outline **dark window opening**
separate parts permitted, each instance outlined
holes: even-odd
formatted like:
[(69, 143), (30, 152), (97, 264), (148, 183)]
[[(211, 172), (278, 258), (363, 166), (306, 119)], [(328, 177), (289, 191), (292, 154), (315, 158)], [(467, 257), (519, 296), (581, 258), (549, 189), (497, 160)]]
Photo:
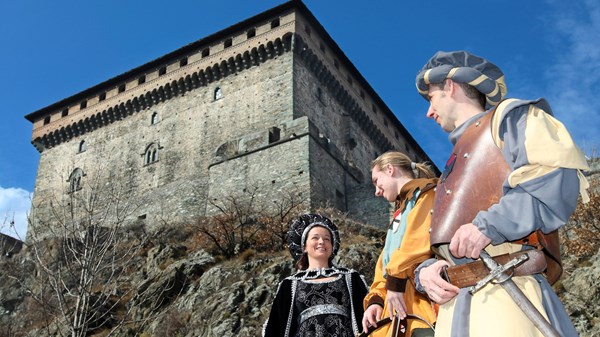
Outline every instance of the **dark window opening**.
[(154, 112), (151, 117), (151, 125), (157, 124), (158, 122), (158, 113), (156, 112)]
[(64, 117), (66, 117), (68, 114), (68, 109), (64, 109), (62, 112), (61, 116)]
[(271, 21), (271, 29), (278, 27), (280, 24), (280, 19), (278, 18)]
[(222, 91), (220, 87), (216, 87), (218, 88), (215, 88), (214, 95), (214, 100), (218, 100), (222, 98), (223, 96), (223, 95)]
[(280, 129), (276, 127), (273, 127), (269, 129), (269, 143), (273, 143), (279, 141), (280, 139)]
[(87, 148), (87, 145), (85, 141), (83, 139), (79, 144), (78, 148), (78, 152), (81, 153), (81, 152), (85, 152)]
[(307, 25), (305, 25), (305, 31), (309, 37), (310, 35), (311, 37), (311, 30), (309, 26)]
[(51, 120), (51, 116), (49, 115), (45, 117), (44, 120), (44, 125), (45, 125), (49, 124)]
[(82, 179), (84, 175), (83, 170), (79, 169), (81, 168), (76, 168), (71, 174), (68, 181), (69, 185), (69, 192), (72, 193), (77, 191), (81, 189), (82, 187)]
[(229, 38), (225, 40), (224, 43), (224, 48), (228, 48), (232, 46), (232, 40), (233, 39)]
[(146, 82), (146, 77), (147, 76), (143, 75), (139, 77), (138, 80), (138, 85), (142, 84)]
[(253, 29), (248, 30), (247, 34), (247, 38), (249, 39), (255, 37), (256, 35), (256, 29), (252, 28)]
[(388, 127), (389, 125), (388, 126), (388, 121), (384, 119), (384, 126)]
[(334, 64), (335, 68), (339, 70), (339, 62), (336, 60), (334, 60)]
[(182, 59), (181, 59), (179, 63), (180, 67), (186, 66), (188, 63), (188, 59), (187, 57)]
[(372, 104), (372, 111), (375, 113), (377, 113), (377, 110), (374, 104)]
[(321, 50), (323, 52), (325, 52), (325, 47), (321, 41), (319, 44), (320, 51)]
[(351, 76), (349, 75), (347, 75), (347, 81), (352, 85), (353, 82)]
[(143, 215), (139, 215), (138, 218), (139, 219), (141, 220), (146, 219), (147, 215), (145, 214), (141, 214)]
[(159, 70), (159, 76), (162, 76), (166, 74), (166, 67), (161, 67)]
[(80, 109), (83, 109), (87, 107), (87, 99), (86, 101), (82, 101), (80, 104)]
[(118, 93), (121, 93), (125, 91), (126, 87), (126, 86), (127, 85), (123, 84), (119, 86), (118, 89)]
[(99, 101), (102, 101), (106, 99), (106, 93), (101, 93), (99, 96)]
[(148, 146), (145, 153), (144, 157), (144, 161), (145, 165), (147, 165), (158, 161), (158, 151), (159, 149), (157, 145), (153, 143)]
[(202, 57), (206, 57), (210, 55), (210, 49), (208, 48), (204, 48), (206, 49), (202, 50)]
[(364, 92), (361, 90), (360, 92), (360, 96), (364, 101), (365, 96)]

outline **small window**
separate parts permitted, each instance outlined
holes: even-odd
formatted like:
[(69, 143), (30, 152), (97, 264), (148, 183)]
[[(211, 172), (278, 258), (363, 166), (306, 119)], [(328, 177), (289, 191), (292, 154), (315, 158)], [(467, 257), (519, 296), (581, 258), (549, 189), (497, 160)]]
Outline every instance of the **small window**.
[(269, 143), (273, 143), (279, 141), (280, 139), (280, 129), (276, 127), (273, 127), (269, 129)]
[(126, 87), (126, 86), (127, 85), (123, 84), (119, 86), (118, 89), (118, 93), (121, 93), (125, 91)]
[(208, 48), (204, 48), (206, 49), (202, 50), (202, 57), (206, 57), (210, 55), (210, 49)]
[(166, 67), (161, 67), (159, 70), (159, 76), (162, 76), (166, 74)]
[(64, 109), (62, 112), (61, 117), (65, 117), (68, 116), (68, 109)]
[(151, 117), (151, 125), (157, 124), (158, 122), (158, 113), (156, 112), (154, 112)]
[(85, 109), (87, 106), (87, 99), (86, 101), (82, 101), (80, 104), (80, 109)]
[(214, 99), (215, 101), (221, 99), (223, 96), (222, 89), (219, 87), (217, 87), (214, 92)]
[(83, 139), (79, 144), (78, 149), (78, 153), (85, 152), (87, 148), (87, 144), (86, 143)]
[(179, 63), (180, 67), (186, 66), (188, 63), (188, 58), (186, 57), (182, 59), (181, 59)]
[(144, 164), (147, 165), (158, 161), (158, 157), (159, 153), (158, 152), (159, 148), (157, 144), (153, 143), (146, 148), (146, 150), (144, 156)]
[(309, 26), (307, 25), (305, 25), (305, 30), (306, 34), (310, 37), (311, 35), (311, 30)]
[(138, 85), (142, 84), (146, 82), (146, 77), (147, 76), (143, 75), (139, 77), (138, 80)]
[(256, 30), (257, 29), (253, 28), (247, 31), (247, 37), (248, 39), (252, 38), (256, 36)]
[(49, 115), (45, 117), (44, 120), (44, 125), (45, 125), (49, 124), (51, 120), (51, 116)]
[(69, 192), (72, 193), (77, 191), (81, 189), (82, 187), (82, 179), (84, 175), (84, 171), (79, 168), (76, 168), (71, 174), (68, 181), (69, 185)]
[(102, 101), (106, 99), (106, 93), (101, 93), (99, 96), (99, 101)]
[(271, 29), (278, 27), (280, 24), (280, 19), (278, 18), (271, 21)]
[(233, 39), (229, 38), (225, 40), (224, 43), (224, 48), (228, 48), (232, 46), (232, 40)]

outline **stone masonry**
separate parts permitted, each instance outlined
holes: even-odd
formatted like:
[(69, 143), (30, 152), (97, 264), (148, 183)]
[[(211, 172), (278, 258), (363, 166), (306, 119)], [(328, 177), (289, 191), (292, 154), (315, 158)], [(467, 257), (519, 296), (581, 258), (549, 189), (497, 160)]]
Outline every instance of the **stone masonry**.
[(301, 1), (293, 0), (271, 9), (26, 116), (33, 123), (32, 142), (41, 154), (33, 200), (34, 225), (50, 213), (50, 201), (69, 193), (85, 193), (86, 183), (93, 179), (104, 179), (108, 184), (121, 186), (136, 198), (145, 200), (135, 215), (151, 226), (158, 221), (186, 222), (214, 212), (208, 200), (216, 200), (256, 187), (263, 201), (268, 203), (289, 191), (305, 197), (307, 210), (328, 204), (358, 219), (380, 226), (388, 225), (390, 204), (374, 198), (370, 175), (370, 161), (387, 150), (396, 149), (403, 151), (416, 161), (431, 161)]

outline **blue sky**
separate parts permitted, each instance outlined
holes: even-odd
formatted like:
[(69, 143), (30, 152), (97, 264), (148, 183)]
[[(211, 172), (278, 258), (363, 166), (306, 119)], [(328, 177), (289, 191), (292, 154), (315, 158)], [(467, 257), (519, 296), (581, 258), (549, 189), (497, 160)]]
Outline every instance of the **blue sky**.
[[(502, 0), (422, 1), (306, 0), (305, 3), (361, 73), (438, 166), (442, 167), (451, 148), (445, 135), (434, 122), (425, 118), (427, 103), (415, 92), (414, 75), (435, 51), (464, 49), (485, 57), (499, 66), (505, 73), (509, 96), (521, 98), (547, 97), (556, 115), (567, 126), (575, 140), (588, 155), (596, 155), (600, 144), (600, 102), (597, 98), (600, 85), (600, 2), (593, 0), (562, 1), (558, 0)], [(21, 236), (25, 234), (26, 218), (35, 181), (39, 155), (30, 143), (31, 125), (24, 116), (261, 12), (284, 2), (283, 0), (173, 1), (142, 0), (68, 1), (19, 0), (0, 2), (0, 117), (0, 136), (0, 225), (2, 232), (16, 236), (10, 222), (14, 216), (16, 232)]]

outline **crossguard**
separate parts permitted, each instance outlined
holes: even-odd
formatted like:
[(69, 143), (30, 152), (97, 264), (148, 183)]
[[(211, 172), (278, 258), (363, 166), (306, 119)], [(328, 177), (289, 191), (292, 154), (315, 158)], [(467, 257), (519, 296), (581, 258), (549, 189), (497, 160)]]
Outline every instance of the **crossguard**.
[[(490, 273), (474, 285), (469, 288), (469, 293), (473, 294), (482, 288), (489, 283), (492, 282), (497, 284), (502, 283), (509, 279), (513, 276), (512, 270), (520, 265), (529, 259), (529, 255), (524, 254), (511, 260), (505, 264), (501, 265), (494, 261), (491, 257), (486, 251), (482, 250), (480, 254), (480, 258), (481, 258), (486, 267), (490, 269)], [(510, 270), (510, 274), (506, 272)]]

